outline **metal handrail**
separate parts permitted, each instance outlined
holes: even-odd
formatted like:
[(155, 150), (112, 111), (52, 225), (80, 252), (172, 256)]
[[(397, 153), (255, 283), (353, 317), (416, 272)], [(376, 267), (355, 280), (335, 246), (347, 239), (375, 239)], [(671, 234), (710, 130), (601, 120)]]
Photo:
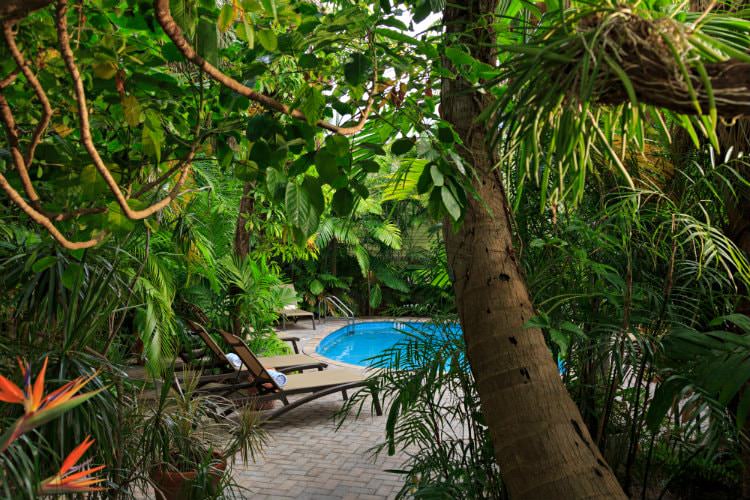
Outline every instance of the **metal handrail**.
[(327, 315), (327, 307), (321, 312), (321, 307), (328, 303), (332, 305), (334, 309), (339, 311), (342, 315), (346, 317), (348, 323), (354, 324), (356, 319), (354, 313), (341, 299), (334, 295), (326, 295), (318, 304), (318, 313), (321, 322), (325, 323)]

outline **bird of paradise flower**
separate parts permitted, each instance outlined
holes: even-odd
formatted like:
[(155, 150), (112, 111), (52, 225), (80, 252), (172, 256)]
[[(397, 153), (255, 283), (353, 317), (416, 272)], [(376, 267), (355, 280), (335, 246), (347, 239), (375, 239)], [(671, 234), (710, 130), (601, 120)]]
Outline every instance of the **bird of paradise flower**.
[[(0, 438), (0, 453), (4, 452), (17, 439), (23, 434), (56, 418), (65, 412), (83, 403), (104, 389), (102, 388), (82, 394), (78, 394), (82, 388), (98, 375), (98, 371), (88, 377), (79, 377), (44, 396), (45, 376), (48, 361), (45, 357), (42, 368), (33, 384), (30, 365), (26, 361), (17, 360), (23, 375), (23, 389), (0, 374), (0, 401), (13, 404), (21, 404), (24, 408), (24, 415), (17, 419)], [(105, 480), (89, 476), (94, 473), (102, 470), (105, 466), (88, 467), (88, 462), (75, 466), (94, 441), (88, 437), (65, 458), (59, 471), (54, 475), (41, 482), (40, 494), (73, 493), (104, 490), (96, 485)]]

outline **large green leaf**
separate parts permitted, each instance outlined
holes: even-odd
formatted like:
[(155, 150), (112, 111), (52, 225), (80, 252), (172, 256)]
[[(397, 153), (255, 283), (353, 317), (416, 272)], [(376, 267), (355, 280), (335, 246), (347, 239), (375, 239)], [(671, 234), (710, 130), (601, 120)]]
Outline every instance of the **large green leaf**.
[(440, 192), (443, 204), (445, 208), (452, 218), (457, 221), (461, 218), (461, 208), (454, 196), (450, 190), (447, 186), (442, 186)]
[(354, 202), (354, 198), (351, 192), (345, 188), (341, 188), (336, 191), (333, 198), (333, 209), (336, 214), (340, 216), (344, 216), (349, 214), (353, 208)]
[(271, 30), (260, 30), (256, 32), (256, 37), (257, 39), (263, 47), (265, 49), (270, 52), (276, 51), (278, 47), (278, 40), (276, 34)]
[(316, 153), (315, 158), (315, 163), (316, 169), (321, 180), (325, 183), (331, 184), (340, 174), (339, 169), (336, 163), (336, 158), (327, 148), (323, 148)]
[(300, 230), (305, 235), (311, 235), (315, 230), (319, 222), (319, 214), (305, 189), (293, 182), (289, 182), (286, 189), (285, 202), (286, 214), (289, 222)]
[(319, 120), (322, 116), (325, 104), (325, 98), (318, 87), (314, 86), (309, 86), (304, 89), (299, 108), (305, 116), (309, 124), (313, 124)]
[(205, 19), (200, 19), (196, 31), (196, 49), (199, 54), (210, 63), (215, 66), (218, 66), (218, 38), (219, 36), (216, 24), (213, 23)]
[(235, 17), (235, 11), (233, 6), (231, 2), (230, 3), (224, 4), (221, 9), (219, 14), (217, 23), (219, 31), (226, 32), (231, 26), (234, 21)]

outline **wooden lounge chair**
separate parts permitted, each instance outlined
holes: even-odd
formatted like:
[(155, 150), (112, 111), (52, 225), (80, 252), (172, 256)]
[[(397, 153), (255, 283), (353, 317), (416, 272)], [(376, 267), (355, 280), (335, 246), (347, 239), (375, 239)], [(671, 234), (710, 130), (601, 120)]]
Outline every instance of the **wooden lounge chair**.
[[(328, 364), (304, 354), (293, 354), (291, 355), (284, 355), (264, 357), (258, 358), (259, 362), (265, 367), (274, 369), (280, 372), (302, 371), (308, 369), (317, 369), (321, 371), (326, 368)], [(198, 335), (209, 349), (215, 358), (222, 360), (225, 366), (231, 367), (226, 359), (225, 354), (211, 336), (202, 325), (189, 321), (188, 323), (193, 331)]]
[[(286, 329), (286, 322), (289, 318), (296, 323), (299, 318), (309, 318), (312, 323), (313, 330), (316, 330), (314, 314), (311, 312), (301, 309), (296, 304), (286, 305), (283, 309), (277, 311), (282, 320), (282, 329)], [(287, 285), (282, 285), (282, 287), (290, 289), (296, 297), (296, 292), (293, 285), (289, 284)]]
[[(240, 358), (250, 374), (249, 382), (232, 386), (212, 386), (206, 390), (224, 395), (239, 404), (248, 403), (260, 404), (267, 401), (280, 400), (284, 405), (280, 408), (268, 411), (262, 416), (268, 421), (308, 402), (333, 393), (341, 392), (345, 400), (348, 396), (347, 390), (367, 385), (367, 378), (359, 372), (347, 369), (332, 369), (321, 371), (287, 375), (287, 382), (283, 387), (279, 387), (260, 361), (242, 340), (228, 332), (220, 331), (222, 336)], [(376, 394), (374, 394), (374, 404), (377, 415), (382, 415), (382, 409)], [(238, 394), (238, 389), (253, 388), (255, 394), (251, 395), (244, 391), (246, 395)], [(287, 396), (306, 393), (308, 395), (290, 402)]]

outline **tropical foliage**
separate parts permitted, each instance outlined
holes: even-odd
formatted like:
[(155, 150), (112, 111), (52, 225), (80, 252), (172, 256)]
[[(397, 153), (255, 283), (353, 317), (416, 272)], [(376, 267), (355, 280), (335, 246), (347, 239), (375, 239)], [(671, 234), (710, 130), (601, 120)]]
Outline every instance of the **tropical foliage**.
[[(749, 242), (750, 188), (746, 172), (750, 23), (745, 2), (471, 0), (461, 12), (475, 24), (465, 31), (439, 17), (458, 6), (442, 1), (136, 0), (10, 0), (0, 7), (0, 120), (7, 139), (0, 143), (0, 330), (0, 412), (0, 476), (5, 497), (87, 492), (125, 497), (148, 493), (154, 467), (202, 470), (194, 494), (209, 495), (214, 450), (249, 461), (265, 440), (250, 412), (227, 444), (232, 427), (221, 409), (232, 403), (195, 394), (189, 379), (178, 393), (135, 384), (126, 371), (141, 364), (152, 378), (174, 377), (175, 359), (193, 349), (187, 320), (240, 334), (262, 356), (288, 351), (273, 331), (282, 308), (298, 299), (283, 285), (293, 284), (305, 308), (317, 311), (326, 295), (338, 295), (360, 315), (435, 316), (436, 326), (404, 333), (404, 341), (374, 360), (373, 386), (351, 398), (345, 409), (357, 414), (373, 391), (388, 396), (384, 452), (409, 451), (401, 497), (513, 497), (501, 473), (487, 408), (493, 395), (481, 394), (477, 384), (488, 365), (469, 358), (472, 344), (495, 353), (524, 333), (468, 332), (464, 338), (453, 324), (461, 308), (461, 277), (450, 271), (464, 257), (445, 242), (493, 202), (477, 194), (490, 181), (512, 232), (507, 241), (481, 225), (475, 228), (521, 269), (535, 312), (533, 319), (508, 309), (507, 317), (522, 317), (525, 330), (540, 331), (589, 435), (629, 496), (698, 498), (710, 488), (732, 498), (742, 485), (750, 496)], [(488, 287), (511, 279), (507, 273), (475, 268)], [(463, 124), (449, 120), (450, 108), (470, 94)], [(22, 383), (10, 376), (15, 358), (21, 357)], [(219, 487), (239, 496), (228, 472)], [(159, 403), (144, 407), (141, 400), (152, 389)], [(46, 376), (57, 389), (45, 395)]]

